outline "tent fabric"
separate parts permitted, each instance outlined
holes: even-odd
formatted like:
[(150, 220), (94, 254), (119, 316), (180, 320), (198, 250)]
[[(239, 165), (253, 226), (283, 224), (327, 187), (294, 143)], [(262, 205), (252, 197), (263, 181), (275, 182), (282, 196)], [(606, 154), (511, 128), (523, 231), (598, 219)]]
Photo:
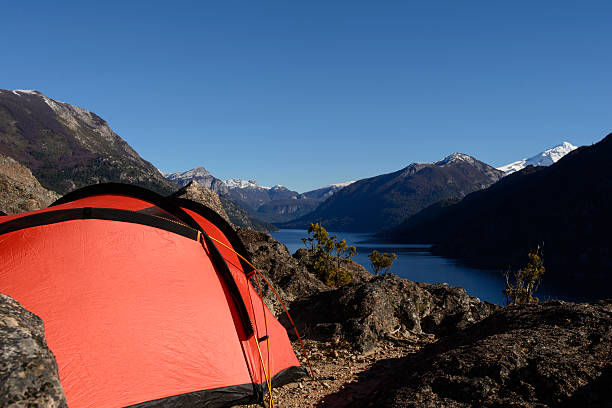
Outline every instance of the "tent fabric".
[(250, 261), (242, 243), (232, 227), (209, 208), (183, 199), (167, 198), (141, 188), (119, 184), (101, 184), (80, 189), (63, 197), (46, 209), (0, 218), (0, 290), (43, 319), (48, 346), (56, 357), (61, 381), (70, 407), (217, 407), (261, 401), (267, 389), (265, 383), (269, 371), (275, 387), (305, 374), (293, 351), (285, 329), (265, 306), (249, 279), (252, 268), (234, 252)]

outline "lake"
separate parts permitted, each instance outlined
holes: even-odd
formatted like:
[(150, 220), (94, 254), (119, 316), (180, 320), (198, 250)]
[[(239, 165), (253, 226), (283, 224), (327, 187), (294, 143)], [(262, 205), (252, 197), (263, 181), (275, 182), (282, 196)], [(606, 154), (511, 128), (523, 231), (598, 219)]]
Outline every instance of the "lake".
[[(452, 286), (460, 286), (466, 289), (469, 295), (497, 304), (504, 304), (504, 297), (501, 292), (505, 286), (505, 280), (501, 270), (486, 270), (468, 267), (459, 263), (455, 260), (432, 255), (428, 249), (429, 245), (418, 245), (383, 243), (376, 242), (370, 233), (330, 232), (330, 235), (335, 235), (346, 240), (348, 244), (356, 246), (357, 254), (353, 259), (370, 270), (368, 254), (375, 249), (381, 252), (397, 253), (397, 257), (391, 268), (391, 272), (409, 280), (430, 283), (438, 283), (445, 282)], [(284, 244), (292, 255), (297, 249), (306, 247), (300, 240), (308, 235), (307, 230), (289, 229), (285, 229), (271, 233), (274, 238)], [(535, 294), (541, 301), (554, 299), (571, 300), (585, 300), (574, 297), (567, 289), (552, 288), (546, 286), (546, 274), (543, 280), (540, 290)]]

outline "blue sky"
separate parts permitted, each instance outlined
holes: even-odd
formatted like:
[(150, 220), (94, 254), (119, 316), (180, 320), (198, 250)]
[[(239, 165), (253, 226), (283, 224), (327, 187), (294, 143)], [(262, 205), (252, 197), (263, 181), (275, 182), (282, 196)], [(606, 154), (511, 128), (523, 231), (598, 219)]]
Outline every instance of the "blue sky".
[(434, 161), (453, 152), (463, 152), (496, 166), (528, 156), (566, 140), (578, 145), (595, 143), (612, 130), (612, 2), (382, 1), (223, 1), (213, 2), (156, 1), (56, 2), (6, 2), (2, 3), (0, 89), (36, 89), (53, 98), (81, 106), (98, 114), (146, 159), (164, 171), (180, 171), (203, 165), (217, 177), (254, 179), (263, 185), (281, 184), (298, 191), (398, 170), (413, 162)]

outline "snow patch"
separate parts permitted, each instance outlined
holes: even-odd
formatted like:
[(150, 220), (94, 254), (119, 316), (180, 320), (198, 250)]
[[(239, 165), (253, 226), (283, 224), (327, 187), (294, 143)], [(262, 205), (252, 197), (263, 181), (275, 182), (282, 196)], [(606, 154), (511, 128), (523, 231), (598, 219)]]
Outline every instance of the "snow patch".
[(357, 180), (353, 180), (351, 181), (347, 181), (339, 183), (332, 184), (325, 187), (335, 187), (339, 189), (343, 188), (355, 182)]
[(544, 151), (532, 157), (524, 159), (499, 167), (497, 169), (502, 171), (507, 175), (523, 169), (524, 168), (530, 165), (537, 166), (548, 166), (554, 164), (564, 156), (577, 148), (577, 147), (568, 142), (565, 141), (560, 144)]
[(226, 180), (224, 182), (228, 188), (242, 188), (265, 189), (272, 189), (272, 187), (260, 186), (256, 181), (252, 180), (244, 180), (237, 178)]
[(472, 157), (468, 155), (456, 152), (434, 163), (436, 165), (441, 166), (452, 163), (461, 161), (466, 162), (470, 164), (474, 164), (476, 160)]

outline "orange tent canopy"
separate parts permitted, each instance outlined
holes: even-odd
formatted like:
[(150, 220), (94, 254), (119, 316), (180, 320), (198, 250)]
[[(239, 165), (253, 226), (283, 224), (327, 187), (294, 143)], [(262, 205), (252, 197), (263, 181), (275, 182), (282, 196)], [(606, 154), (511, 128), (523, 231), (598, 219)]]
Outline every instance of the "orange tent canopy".
[(235, 253), (249, 259), (242, 243), (229, 224), (206, 206), (186, 200), (164, 197), (138, 187), (112, 183), (90, 186), (68, 194), (46, 209), (0, 218), (0, 291), (12, 297), (44, 320), (46, 339), (57, 360), (61, 382), (70, 407), (144, 407), (223, 406), (260, 401), (267, 390), (266, 380), (270, 375), (273, 385), (280, 385), (305, 374), (293, 351), (285, 330), (265, 306), (250, 282), (251, 267)]

